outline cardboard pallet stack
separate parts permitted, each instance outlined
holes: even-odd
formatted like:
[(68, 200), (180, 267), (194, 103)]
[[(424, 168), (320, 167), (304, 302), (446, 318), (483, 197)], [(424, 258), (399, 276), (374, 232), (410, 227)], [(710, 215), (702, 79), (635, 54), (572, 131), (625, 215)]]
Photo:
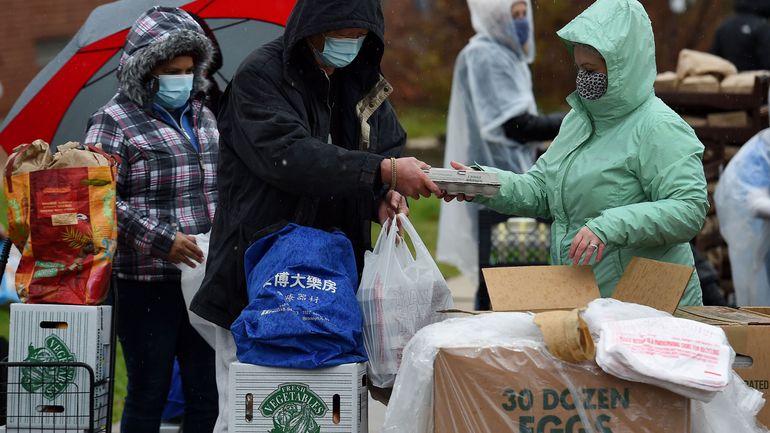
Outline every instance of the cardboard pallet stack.
[(688, 122), (706, 148), (704, 154), (704, 165), (711, 207), (704, 227), (695, 240), (696, 248), (705, 254), (720, 275), (722, 289), (728, 294), (733, 292), (727, 248), (719, 233), (719, 223), (714, 205), (713, 196), (722, 169), (737, 152), (741, 146), (759, 132), (768, 127), (768, 91), (770, 84), (770, 71), (738, 72), (730, 62), (710, 54), (684, 49), (680, 54), (676, 72), (665, 72), (659, 75), (655, 83), (656, 94)]

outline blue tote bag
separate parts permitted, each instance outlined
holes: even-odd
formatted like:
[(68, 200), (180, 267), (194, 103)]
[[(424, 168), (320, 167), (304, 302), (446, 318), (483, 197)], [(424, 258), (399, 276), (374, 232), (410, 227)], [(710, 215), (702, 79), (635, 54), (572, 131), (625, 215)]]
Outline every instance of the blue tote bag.
[(363, 318), (356, 296), (358, 277), (352, 244), (342, 232), (329, 232), (295, 224), (287, 224), (281, 229), (261, 238), (249, 247), (244, 258), (249, 303), (231, 327), (237, 350), (237, 356), (240, 362), (266, 366), (308, 369), (329, 367), (347, 363), (363, 362), (367, 360), (362, 334)]

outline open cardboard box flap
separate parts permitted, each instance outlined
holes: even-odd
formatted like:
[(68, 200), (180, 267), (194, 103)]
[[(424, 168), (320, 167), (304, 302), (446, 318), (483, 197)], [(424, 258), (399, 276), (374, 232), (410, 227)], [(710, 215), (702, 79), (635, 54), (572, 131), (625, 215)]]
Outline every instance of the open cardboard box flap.
[[(482, 269), (492, 305), (493, 311), (538, 311), (583, 308), (591, 301), (600, 297), (599, 289), (590, 266), (532, 266), (530, 267), (504, 267)], [(634, 257), (616, 286), (613, 298), (625, 302), (640, 304), (673, 314), (676, 310), (694, 270), (692, 267)]]
[(689, 319), (720, 326), (739, 325), (770, 325), (770, 317), (764, 310), (757, 308), (750, 308), (737, 309), (728, 307), (712, 306), (701, 307), (697, 306), (689, 306), (687, 307), (681, 307), (675, 312), (677, 317)]

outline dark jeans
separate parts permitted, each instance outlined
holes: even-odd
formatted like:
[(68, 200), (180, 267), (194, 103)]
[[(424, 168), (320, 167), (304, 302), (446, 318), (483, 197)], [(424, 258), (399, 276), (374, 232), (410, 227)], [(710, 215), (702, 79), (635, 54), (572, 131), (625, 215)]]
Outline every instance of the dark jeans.
[(117, 280), (118, 323), (117, 331), (122, 347), (128, 374), (128, 390), (121, 422), (121, 431), (129, 433), (158, 433), (161, 417), (168, 396), (175, 355), (179, 361), (183, 391), (186, 402), (183, 429), (185, 433), (211, 433), (218, 414), (214, 351), (190, 325), (179, 282), (150, 283), (125, 280)]

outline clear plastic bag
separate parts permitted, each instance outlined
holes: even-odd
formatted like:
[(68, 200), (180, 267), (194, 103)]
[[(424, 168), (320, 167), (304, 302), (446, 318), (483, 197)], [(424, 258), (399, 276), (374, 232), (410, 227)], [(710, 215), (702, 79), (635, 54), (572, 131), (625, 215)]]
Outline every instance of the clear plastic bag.
[(596, 362), (605, 372), (630, 381), (652, 384), (686, 397), (706, 402), (711, 401), (718, 393), (727, 387), (732, 376), (731, 369), (736, 354), (731, 347), (723, 330), (718, 327), (689, 320), (671, 317), (665, 318), (657, 317), (606, 322), (601, 325), (600, 338), (596, 352)]
[(765, 403), (762, 393), (755, 389), (748, 387), (738, 375), (733, 372), (731, 381), (727, 388), (716, 395), (714, 399), (708, 403), (693, 400), (692, 407), (693, 433), (766, 433), (770, 431), (756, 420), (756, 416)]
[(383, 228), (373, 251), (366, 254), (363, 274), (357, 296), (364, 315), (364, 339), (369, 361), (369, 380), (375, 387), (392, 387), (401, 362), (402, 351), (414, 334), (425, 326), (439, 321), (443, 318), (439, 311), (449, 309), (453, 306), (451, 292), (433, 259), (408, 218), (403, 213), (396, 216), (404, 230), (408, 234), (415, 251), (415, 257), (411, 254), (407, 244), (392, 227), (394, 222), (388, 221)]

